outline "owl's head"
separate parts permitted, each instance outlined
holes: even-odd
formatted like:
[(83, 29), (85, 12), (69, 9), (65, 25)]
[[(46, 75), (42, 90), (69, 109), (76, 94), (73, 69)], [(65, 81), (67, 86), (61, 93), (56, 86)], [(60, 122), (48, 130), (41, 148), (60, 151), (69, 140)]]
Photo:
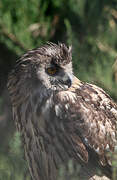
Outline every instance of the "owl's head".
[(57, 45), (53, 43), (47, 43), (47, 44), (39, 48), (29, 51), (21, 57), (19, 61), (18, 60), (14, 69), (9, 77), (9, 81), (8, 85), (9, 87), (13, 87), (15, 90), (15, 86), (18, 88), (19, 92), (26, 93), (31, 89), (32, 91), (36, 89), (38, 90), (38, 89), (42, 91), (42, 94), (45, 89), (49, 91), (67, 90), (71, 85), (72, 83), (73, 72), (72, 71), (72, 60), (71, 47), (68, 47), (64, 44), (59, 44)]

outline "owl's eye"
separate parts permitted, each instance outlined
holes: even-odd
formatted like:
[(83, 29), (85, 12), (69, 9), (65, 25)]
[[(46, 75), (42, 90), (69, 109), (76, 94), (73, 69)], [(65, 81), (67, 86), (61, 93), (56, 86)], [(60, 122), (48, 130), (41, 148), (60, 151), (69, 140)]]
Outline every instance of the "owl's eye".
[(56, 75), (57, 71), (58, 73), (58, 68), (56, 67), (50, 67), (46, 69), (46, 72), (50, 75)]

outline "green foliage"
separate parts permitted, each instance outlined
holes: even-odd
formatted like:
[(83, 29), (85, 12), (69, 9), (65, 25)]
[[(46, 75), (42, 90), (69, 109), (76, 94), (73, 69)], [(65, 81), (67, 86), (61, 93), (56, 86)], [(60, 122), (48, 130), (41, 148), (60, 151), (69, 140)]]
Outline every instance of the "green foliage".
[[(51, 41), (56, 42), (61, 41), (73, 46), (73, 61), (74, 71), (77, 76), (82, 80), (91, 82), (97, 84), (102, 87), (117, 101), (117, 95), (116, 91), (117, 87), (117, 82), (114, 80), (112, 67), (116, 58), (117, 54), (117, 0), (68, 0), (70, 1), (64, 0), (37, 0), (19, 0), (21, 1), (13, 0), (12, 1), (6, 0), (0, 0), (0, 42), (2, 42), (10, 49), (18, 55), (22, 54), (28, 49), (35, 48), (43, 44), (47, 41)], [(8, 145), (8, 150), (4, 149), (4, 145), (0, 151), (0, 180), (9, 180), (13, 179), (20, 180), (26, 179), (25, 173), (27, 173), (26, 166), (21, 150), (21, 146), (18, 133), (16, 133), (11, 139)], [(0, 116), (2, 112), (1, 104), (3, 100), (0, 96)], [(114, 180), (116, 179), (115, 171), (117, 170), (115, 162), (114, 167)], [(63, 173), (63, 168), (60, 173), (61, 174)], [(59, 178), (62, 179), (62, 174)], [(8, 59), (9, 62), (13, 60)], [(71, 168), (70, 172), (73, 170)]]
[(0, 116), (2, 113), (2, 101), (3, 101), (1, 97), (0, 99)]
[(29, 180), (29, 172), (28, 172), (26, 163), (24, 159), (23, 153), (21, 145), (20, 137), (19, 133), (15, 133), (13, 137), (9, 143), (7, 149), (5, 149), (5, 150), (1, 148), (0, 151), (0, 180), (25, 180)]
[(67, 169), (66, 170), (64, 166), (61, 166), (59, 170), (59, 174), (57, 180), (64, 180), (68, 179), (73, 180), (80, 180), (80, 178), (78, 178), (78, 174), (80, 170), (80, 166), (79, 165), (75, 168), (74, 169), (73, 161), (71, 160), (69, 160)]

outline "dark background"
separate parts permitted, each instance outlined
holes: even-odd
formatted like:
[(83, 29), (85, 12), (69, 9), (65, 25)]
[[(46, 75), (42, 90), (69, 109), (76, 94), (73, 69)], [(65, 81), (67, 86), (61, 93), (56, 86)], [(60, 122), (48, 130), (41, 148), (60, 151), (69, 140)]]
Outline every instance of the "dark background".
[(117, 100), (117, 64), (116, 60), (117, 52), (117, 0), (44, 0), (6, 0), (1, 0), (0, 3), (0, 180), (29, 180), (28, 172), (26, 162), (24, 161), (23, 152), (20, 140), (19, 135), (15, 130), (14, 124), (11, 113), (11, 106), (6, 85), (8, 73), (12, 68), (19, 56), (21, 55), (29, 49), (38, 47), (48, 41), (56, 42), (63, 42), (73, 46), (73, 63), (75, 75), (81, 80), (93, 83), (105, 89), (116, 102)]

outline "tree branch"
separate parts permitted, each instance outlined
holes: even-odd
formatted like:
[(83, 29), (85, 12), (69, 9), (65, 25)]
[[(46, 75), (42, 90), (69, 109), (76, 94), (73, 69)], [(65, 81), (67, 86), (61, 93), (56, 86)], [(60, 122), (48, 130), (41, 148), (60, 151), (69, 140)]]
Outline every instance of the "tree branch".
[(26, 51), (27, 51), (27, 48), (18, 40), (14, 34), (8, 32), (6, 28), (1, 24), (0, 25), (0, 30), (1, 28), (0, 33), (8, 39), (14, 43), (12, 44), (14, 44), (20, 48), (21, 50)]

